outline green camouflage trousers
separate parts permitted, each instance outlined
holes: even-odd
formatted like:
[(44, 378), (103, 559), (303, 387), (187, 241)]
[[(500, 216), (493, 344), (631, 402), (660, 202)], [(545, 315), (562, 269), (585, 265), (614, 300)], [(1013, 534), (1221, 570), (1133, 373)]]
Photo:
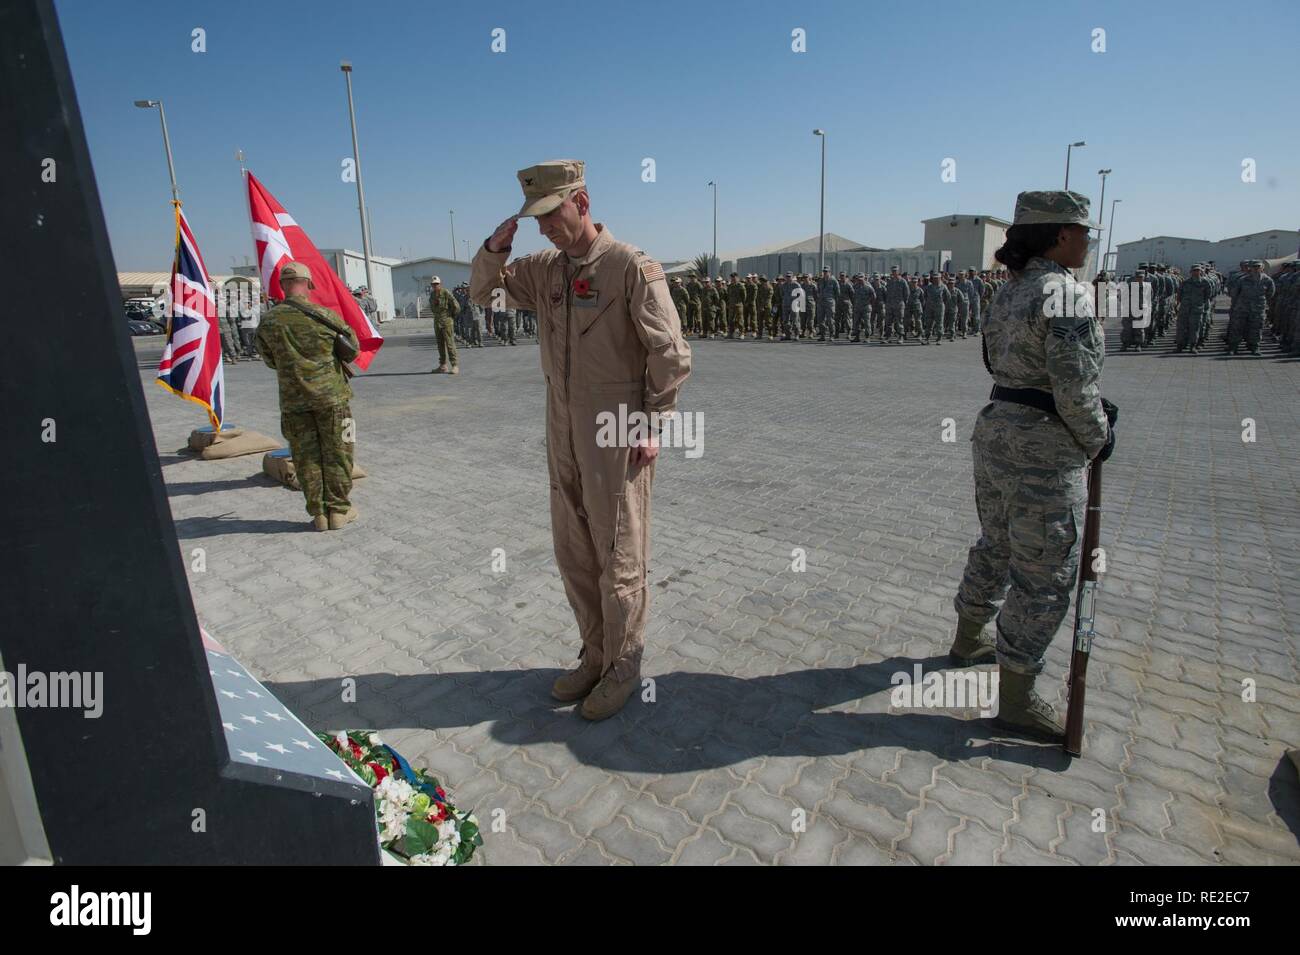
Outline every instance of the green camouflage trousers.
[(346, 403), (312, 411), (281, 414), (281, 429), (290, 446), (296, 476), (306, 501), (306, 511), (313, 516), (350, 510), (349, 494), (352, 486), (352, 471), (355, 446), (354, 426), (349, 405)]
[(455, 334), (453, 318), (447, 317), (435, 320), (435, 327), (440, 366), (449, 365), (453, 367), (458, 366), (458, 354), (455, 341)]
[(959, 616), (982, 625), (997, 617), (997, 659), (1000, 664), (1018, 673), (1036, 674), (1043, 669), (1043, 655), (1067, 613), (1076, 581), (1086, 499), (1086, 467), (1054, 469), (1026, 466), (1024, 457), (997, 455), (996, 448), (1011, 446), (995, 426), (981, 420), (977, 425), (973, 448), (976, 501), (982, 534), (969, 552), (965, 573), (953, 605)]

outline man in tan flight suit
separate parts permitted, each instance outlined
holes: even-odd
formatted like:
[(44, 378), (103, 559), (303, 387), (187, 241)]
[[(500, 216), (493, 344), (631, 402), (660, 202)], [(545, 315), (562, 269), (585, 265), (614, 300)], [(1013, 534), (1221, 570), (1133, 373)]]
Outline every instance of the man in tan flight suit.
[[(556, 680), (551, 695), (566, 702), (582, 699), (581, 715), (594, 721), (617, 713), (638, 685), (648, 606), (647, 572), (651, 494), (658, 441), (620, 438), (612, 448), (598, 445), (599, 413), (643, 413), (675, 414), (679, 388), (690, 373), (691, 358), (661, 265), (631, 245), (616, 241), (602, 224), (592, 222), (582, 161), (560, 160), (534, 166), (517, 173), (526, 200), (519, 213), (504, 221), (477, 252), (472, 263), (470, 297), (479, 304), (491, 303), (495, 288), (504, 289), (508, 306), (536, 312), (542, 368), (547, 385), (547, 443), (552, 525), (556, 559), (579, 626), (583, 645), (578, 667)], [(539, 231), (556, 247), (506, 263), (520, 217), (537, 217)]]

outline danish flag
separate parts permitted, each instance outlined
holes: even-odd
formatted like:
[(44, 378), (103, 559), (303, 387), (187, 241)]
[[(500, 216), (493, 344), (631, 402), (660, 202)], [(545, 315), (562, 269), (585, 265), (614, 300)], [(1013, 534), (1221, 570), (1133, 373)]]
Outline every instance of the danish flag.
[(305, 232), (251, 172), (246, 172), (252, 235), (258, 258), (262, 287), (270, 299), (280, 301), (285, 297), (279, 283), (280, 266), (291, 261), (306, 265), (311, 272), (315, 288), (308, 293), (311, 301), (339, 313), (356, 334), (361, 352), (352, 364), (362, 370), (366, 369), (383, 343), (383, 339), (345, 285), (324, 259)]
[(224, 415), (224, 389), (223, 358), (217, 308), (208, 275), (195, 239), (180, 205), (176, 203), (176, 249), (173, 262), (170, 291), (171, 305), (166, 342), (156, 378), (157, 383), (182, 398), (195, 402), (207, 410), (213, 428), (220, 433)]

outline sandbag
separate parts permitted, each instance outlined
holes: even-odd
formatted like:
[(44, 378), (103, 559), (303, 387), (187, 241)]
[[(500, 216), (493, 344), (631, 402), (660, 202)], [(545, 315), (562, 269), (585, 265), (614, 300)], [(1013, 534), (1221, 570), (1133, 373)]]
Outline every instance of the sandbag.
[[(294, 490), (300, 490), (300, 486), (297, 480), (290, 449), (282, 448), (265, 455), (263, 459), (263, 472), (274, 481)], [(368, 475), (361, 467), (354, 462), (352, 470), (352, 477), (354, 481), (364, 478)]]
[(200, 457), (205, 460), (217, 460), (280, 449), (281, 443), (277, 440), (255, 431), (242, 431), (237, 437), (229, 437), (223, 432), (221, 438), (200, 451)]
[(191, 433), (188, 440), (188, 448), (194, 451), (201, 451), (220, 440), (243, 435), (244, 429), (236, 427), (229, 427), (222, 430), (219, 436), (213, 427), (208, 426), (196, 430)]

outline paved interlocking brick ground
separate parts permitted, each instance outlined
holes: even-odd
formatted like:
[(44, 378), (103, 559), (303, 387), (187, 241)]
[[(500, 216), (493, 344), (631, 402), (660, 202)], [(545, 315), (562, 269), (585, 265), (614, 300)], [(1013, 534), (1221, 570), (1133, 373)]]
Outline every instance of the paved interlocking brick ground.
[[(309, 531), (300, 497), (260, 478), (260, 457), (206, 463), (175, 453), (198, 420), (195, 408), (145, 384), (183, 556), (204, 547), (207, 570), (189, 574), (200, 621), (313, 728), (376, 727), (414, 762), (430, 765), (487, 826), (483, 863), (952, 863), (1103, 864), (1300, 862), (1300, 788), (1284, 750), (1300, 746), (1297, 645), (1300, 620), (1299, 363), (1283, 358), (1110, 354), (1103, 389), (1122, 409), (1118, 450), (1107, 468), (1103, 537), (1108, 556), (1091, 671), (1084, 757), (998, 735), (974, 710), (894, 712), (888, 698), (894, 673), (942, 667), (954, 623), (951, 600), (977, 527), (970, 471), (970, 427), (990, 388), (975, 339), (931, 347), (692, 341), (696, 364), (682, 407), (704, 414), (704, 456), (664, 451), (655, 492), (651, 575), (654, 598), (644, 670), (654, 681), (654, 703), (635, 699), (620, 716), (594, 726), (548, 698), (549, 683), (577, 655), (577, 635), (552, 557), (542, 424), (544, 393), (535, 344), (465, 350), (460, 378), (423, 375), (436, 359), (431, 336), (417, 332), (391, 338), (371, 374), (355, 381), (360, 463), (371, 473), (354, 491), (362, 520), (338, 534)], [(258, 363), (227, 368), (230, 421), (279, 436), (273, 374)], [(1062, 631), (1049, 652), (1042, 686), (1062, 704), (1069, 638)], [(149, 382), (155, 346), (142, 344), (141, 378)], [(357, 680), (356, 704), (341, 703), (342, 679)], [(505, 550), (506, 573), (492, 573), (493, 549)], [(957, 441), (942, 441), (943, 418), (955, 419)], [(807, 551), (806, 572), (791, 570), (796, 547)], [(1256, 441), (1243, 442), (1243, 418), (1255, 420)], [(1257, 698), (1243, 701), (1243, 681), (1253, 681)]]

